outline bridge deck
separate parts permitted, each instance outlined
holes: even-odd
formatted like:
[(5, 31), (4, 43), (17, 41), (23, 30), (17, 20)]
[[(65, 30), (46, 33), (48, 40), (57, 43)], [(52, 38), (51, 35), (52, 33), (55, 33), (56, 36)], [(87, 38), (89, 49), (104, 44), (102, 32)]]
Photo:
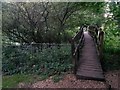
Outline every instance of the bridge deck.
[(88, 33), (89, 32), (84, 32), (84, 36), (85, 40), (84, 45), (82, 49), (80, 57), (79, 64), (76, 75), (77, 75), (77, 78), (88, 79), (103, 80), (104, 80), (104, 77), (102, 69), (99, 58), (98, 57), (97, 50), (94, 42), (92, 38)]

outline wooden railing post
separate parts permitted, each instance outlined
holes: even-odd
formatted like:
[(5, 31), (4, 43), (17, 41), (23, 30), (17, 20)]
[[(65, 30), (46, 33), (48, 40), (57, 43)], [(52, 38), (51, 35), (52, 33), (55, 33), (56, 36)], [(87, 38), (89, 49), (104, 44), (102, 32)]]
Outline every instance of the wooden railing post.
[[(104, 39), (103, 41), (104, 37), (104, 33), (101, 28), (94, 27), (96, 28), (93, 30), (93, 31), (92, 33), (90, 29), (89, 32), (91, 36), (92, 36), (96, 44), (98, 51), (100, 59), (101, 61), (103, 57), (103, 43)], [(99, 35), (98, 33), (99, 30)]]
[(99, 36), (99, 49), (100, 59), (104, 58), (103, 57), (103, 44), (104, 36), (104, 32), (102, 31), (100, 31)]
[(74, 74), (76, 74), (77, 68), (77, 52), (74, 57), (75, 64), (74, 69)]
[(77, 62), (79, 59), (79, 53), (80, 55), (79, 51), (79, 47), (77, 50)]
[(76, 68), (76, 64), (75, 66), (76, 62), (75, 59), (77, 58), (73, 55), (75, 50), (75, 46), (74, 39), (72, 39), (71, 42), (71, 48), (72, 60), (73, 65), (74, 65), (73, 71), (74, 75), (76, 71), (75, 72)]
[(72, 38), (71, 43), (71, 48), (72, 56), (73, 56), (75, 48), (74, 38), (73, 40)]

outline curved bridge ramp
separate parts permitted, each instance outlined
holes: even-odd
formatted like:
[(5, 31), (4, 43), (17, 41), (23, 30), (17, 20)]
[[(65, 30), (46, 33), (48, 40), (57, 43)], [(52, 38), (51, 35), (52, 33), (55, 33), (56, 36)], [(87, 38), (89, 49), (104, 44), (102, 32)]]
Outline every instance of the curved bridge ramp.
[(82, 49), (79, 61), (79, 66), (78, 66), (76, 74), (77, 78), (86, 79), (99, 80), (103, 81), (105, 79), (103, 73), (100, 61), (97, 53), (97, 49), (94, 42), (93, 38), (87, 33), (89, 32), (84, 32), (84, 36), (85, 40), (84, 45)]

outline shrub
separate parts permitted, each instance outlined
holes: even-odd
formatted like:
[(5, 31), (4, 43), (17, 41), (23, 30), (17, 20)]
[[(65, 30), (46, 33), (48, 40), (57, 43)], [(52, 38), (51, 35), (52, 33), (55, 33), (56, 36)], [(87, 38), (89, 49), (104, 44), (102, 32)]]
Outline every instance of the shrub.
[(105, 71), (114, 70), (119, 70), (120, 68), (120, 48), (109, 47), (105, 47), (104, 49), (104, 53), (103, 64), (103, 68)]
[(3, 47), (3, 62), (2, 66), (3, 74), (6, 75), (16, 74), (20, 73), (31, 74), (36, 74), (49, 75), (47, 76), (58, 74), (62, 74), (64, 72), (68, 71), (72, 68), (73, 64), (72, 66), (71, 54), (71, 50), (70, 45), (63, 45), (58, 48), (58, 46), (54, 46), (49, 48), (44, 48), (42, 51), (38, 50), (37, 52), (33, 52), (35, 51), (30, 49), (32, 48), (23, 48), (7, 46)]

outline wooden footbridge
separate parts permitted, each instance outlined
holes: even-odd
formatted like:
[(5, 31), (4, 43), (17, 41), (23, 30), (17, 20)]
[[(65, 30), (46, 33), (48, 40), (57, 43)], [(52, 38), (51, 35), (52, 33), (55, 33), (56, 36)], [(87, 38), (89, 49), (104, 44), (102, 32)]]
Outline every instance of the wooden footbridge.
[(89, 26), (88, 32), (83, 30), (84, 26), (83, 25), (80, 29), (80, 30), (72, 39), (71, 45), (72, 51), (72, 55), (74, 66), (74, 73), (75, 73), (77, 78), (85, 79), (96, 80), (105, 80), (101, 64), (102, 59), (102, 55), (103, 41), (104, 32), (99, 28), (95, 26)]

